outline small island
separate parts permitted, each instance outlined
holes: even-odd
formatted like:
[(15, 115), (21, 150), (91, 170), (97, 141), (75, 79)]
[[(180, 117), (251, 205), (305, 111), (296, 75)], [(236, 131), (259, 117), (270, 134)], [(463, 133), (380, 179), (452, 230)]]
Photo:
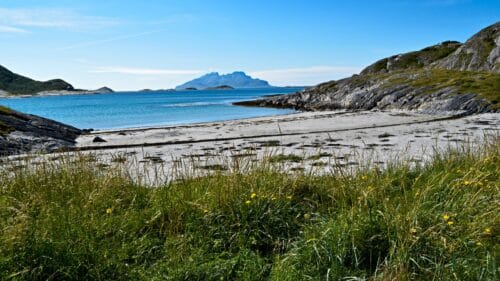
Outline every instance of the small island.
[(205, 90), (234, 90), (235, 88), (228, 85), (219, 85), (221, 86), (211, 87), (205, 88)]

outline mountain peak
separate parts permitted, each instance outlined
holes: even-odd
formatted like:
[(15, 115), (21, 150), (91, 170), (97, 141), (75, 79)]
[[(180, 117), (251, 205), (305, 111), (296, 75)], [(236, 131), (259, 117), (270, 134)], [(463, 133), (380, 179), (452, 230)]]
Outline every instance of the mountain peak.
[(235, 88), (262, 88), (271, 87), (268, 82), (260, 79), (253, 78), (242, 71), (234, 71), (236, 72), (221, 75), (217, 72), (208, 73), (200, 77), (193, 80), (187, 82), (181, 85), (176, 87), (176, 90), (184, 90), (188, 88), (204, 89), (217, 87), (222, 85), (226, 85)]

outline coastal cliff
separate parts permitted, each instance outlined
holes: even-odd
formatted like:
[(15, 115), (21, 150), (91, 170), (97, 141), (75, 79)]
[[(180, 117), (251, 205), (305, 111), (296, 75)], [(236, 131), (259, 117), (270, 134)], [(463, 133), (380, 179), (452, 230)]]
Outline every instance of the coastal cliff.
[(27, 153), (52, 152), (67, 147), (72, 147), (75, 143), (75, 139), (83, 132), (79, 129), (51, 120), (33, 115), (21, 113), (2, 106), (0, 106), (0, 156)]
[(292, 108), (311, 111), (344, 109), (349, 110), (406, 110), (432, 114), (439, 114), (451, 112), (457, 112), (469, 114), (499, 111), (500, 97), (500, 21), (480, 31), (463, 44), (453, 41), (449, 41), (417, 51), (398, 55), (382, 59), (367, 67), (358, 75), (336, 81), (327, 82), (294, 94), (266, 98), (261, 100), (236, 103), (236, 105), (275, 107), (286, 108)]

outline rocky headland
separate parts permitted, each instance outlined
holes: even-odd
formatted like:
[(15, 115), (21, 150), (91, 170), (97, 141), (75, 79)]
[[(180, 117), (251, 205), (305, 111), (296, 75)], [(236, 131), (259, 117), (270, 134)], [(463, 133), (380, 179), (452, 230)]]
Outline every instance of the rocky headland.
[(37, 96), (60, 95), (91, 94), (111, 93), (113, 90), (107, 87), (103, 87), (96, 90), (91, 90), (75, 89), (72, 85), (61, 79), (55, 79), (43, 82), (34, 80), (30, 78), (17, 74), (0, 65), (0, 97), (16, 97)]
[(401, 54), (382, 59), (367, 67), (358, 75), (336, 81), (327, 82), (294, 94), (266, 98), (261, 100), (240, 102), (235, 105), (289, 108), (310, 111), (346, 109), (347, 110), (405, 110), (431, 114), (457, 113), (466, 114), (493, 112), (498, 112), (500, 99), (500, 21), (475, 34), (464, 43), (449, 41), (413, 52)]

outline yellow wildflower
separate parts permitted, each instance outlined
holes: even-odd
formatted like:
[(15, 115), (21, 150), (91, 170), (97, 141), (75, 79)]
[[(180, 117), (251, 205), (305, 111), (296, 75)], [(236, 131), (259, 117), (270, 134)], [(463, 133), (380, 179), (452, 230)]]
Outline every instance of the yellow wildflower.
[(450, 217), (448, 214), (444, 214), (443, 217), (444, 220), (447, 221), (451, 218)]
[(465, 180), (464, 182), (464, 186), (465, 184), (466, 186), (471, 184), (471, 182), (467, 180)]
[(292, 196), (286, 196), (286, 197), (287, 200), (291, 200), (292, 198)]
[(252, 199), (253, 199), (258, 195), (256, 193), (252, 193), (250, 197)]
[(203, 211), (205, 214), (209, 212), (207, 209), (204, 209)]
[(106, 211), (107, 214), (111, 214), (113, 211), (113, 209), (111, 208), (107, 208)]
[(364, 175), (360, 178), (363, 180), (367, 180), (369, 178), (365, 175)]
[(250, 202), (252, 201), (248, 200), (244, 203), (248, 205), (252, 203)]
[(447, 224), (451, 226), (452, 225), (455, 223), (452, 221), (448, 221)]
[(490, 227), (486, 227), (488, 228), (485, 228), (484, 233), (485, 234), (487, 235), (491, 235), (491, 231), (492, 232)]

